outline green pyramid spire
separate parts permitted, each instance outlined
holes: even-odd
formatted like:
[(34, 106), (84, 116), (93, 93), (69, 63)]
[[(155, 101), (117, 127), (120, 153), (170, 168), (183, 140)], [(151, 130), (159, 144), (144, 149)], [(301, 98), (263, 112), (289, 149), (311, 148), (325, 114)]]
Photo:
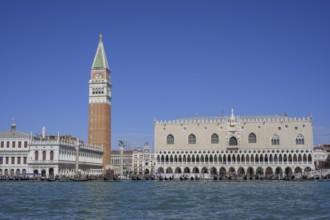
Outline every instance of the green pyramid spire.
[(109, 70), (108, 62), (106, 56), (103, 44), (102, 38), (102, 34), (100, 34), (100, 39), (99, 43), (94, 60), (93, 62), (92, 69), (107, 69)]

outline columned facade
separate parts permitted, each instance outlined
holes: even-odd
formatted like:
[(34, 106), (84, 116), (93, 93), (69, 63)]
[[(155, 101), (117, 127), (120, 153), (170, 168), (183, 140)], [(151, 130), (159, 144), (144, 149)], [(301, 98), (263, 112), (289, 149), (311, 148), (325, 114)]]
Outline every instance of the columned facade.
[[(30, 152), (28, 158), (28, 165), (29, 172), (43, 177), (68, 176), (73, 176), (78, 173), (85, 175), (98, 175), (103, 173), (101, 172), (103, 165), (103, 150), (96, 146), (84, 145), (78, 142), (78, 143), (69, 142), (57, 140), (33, 140), (30, 145)], [(78, 164), (78, 170), (76, 170), (76, 164)]]
[(278, 116), (235, 116), (232, 109), (231, 115), (227, 117), (213, 117), (205, 118), (199, 117), (182, 119), (170, 121), (155, 121), (155, 139), (156, 171), (167, 176), (173, 176), (177, 178), (183, 176), (209, 178), (213, 176), (255, 176), (282, 177), (294, 174), (298, 175), (307, 174), (314, 169), (313, 149), (312, 120), (310, 117), (304, 118), (291, 118), (286, 115)]
[(269, 149), (252, 149), (248, 150), (213, 150), (191, 151), (157, 151), (157, 171), (164, 174), (173, 175), (178, 178), (182, 175), (205, 177), (209, 177), (213, 175), (225, 176), (226, 175), (239, 175), (237, 176), (250, 175), (278, 176), (282, 177), (289, 174), (310, 172), (313, 167), (312, 150), (298, 149), (269, 150)]

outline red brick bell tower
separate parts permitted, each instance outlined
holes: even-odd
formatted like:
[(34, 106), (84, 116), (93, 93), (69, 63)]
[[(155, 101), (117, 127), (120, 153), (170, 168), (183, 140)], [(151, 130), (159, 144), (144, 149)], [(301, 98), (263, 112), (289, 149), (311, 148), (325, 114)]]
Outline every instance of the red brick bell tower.
[(110, 165), (111, 157), (111, 92), (110, 71), (104, 48), (102, 39), (102, 35), (100, 35), (100, 39), (96, 53), (93, 63), (91, 71), (91, 78), (89, 81), (89, 108), (88, 131), (88, 143), (92, 145), (103, 147), (103, 169), (105, 170), (109, 169)]

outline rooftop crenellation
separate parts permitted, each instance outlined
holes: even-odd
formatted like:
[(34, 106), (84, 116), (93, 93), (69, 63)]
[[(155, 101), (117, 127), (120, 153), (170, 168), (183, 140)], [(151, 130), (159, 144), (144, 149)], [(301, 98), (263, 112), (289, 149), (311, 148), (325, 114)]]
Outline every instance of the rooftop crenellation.
[[(280, 115), (262, 115), (260, 116), (235, 116), (235, 120), (238, 122), (246, 123), (261, 123), (268, 122), (266, 123), (279, 122), (311, 122), (312, 120), (311, 116), (305, 117), (289, 117), (285, 115), (284, 116)], [(219, 123), (223, 124), (229, 122), (227, 121), (231, 120), (232, 116), (223, 116), (219, 117), (193, 117), (185, 118), (174, 120), (155, 120), (155, 124), (188, 124), (201, 123), (199, 124), (208, 123)]]

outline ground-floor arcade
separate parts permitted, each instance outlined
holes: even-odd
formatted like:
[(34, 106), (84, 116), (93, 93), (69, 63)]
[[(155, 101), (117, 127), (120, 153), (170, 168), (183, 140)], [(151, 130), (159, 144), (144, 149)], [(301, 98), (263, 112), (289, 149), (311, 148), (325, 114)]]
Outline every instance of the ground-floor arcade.
[(296, 166), (280, 165), (273, 166), (265, 165), (241, 165), (237, 165), (223, 166), (207, 166), (203, 165), (185, 166), (161, 166), (157, 168), (157, 173), (160, 175), (170, 176), (174, 176), (174, 178), (180, 178), (181, 176), (194, 177), (207, 178), (211, 178), (214, 176), (235, 176), (239, 177), (248, 176), (257, 176), (255, 175), (266, 177), (282, 177), (294, 175), (300, 176), (305, 174), (309, 174), (312, 170), (312, 166), (308, 165), (294, 165)]

